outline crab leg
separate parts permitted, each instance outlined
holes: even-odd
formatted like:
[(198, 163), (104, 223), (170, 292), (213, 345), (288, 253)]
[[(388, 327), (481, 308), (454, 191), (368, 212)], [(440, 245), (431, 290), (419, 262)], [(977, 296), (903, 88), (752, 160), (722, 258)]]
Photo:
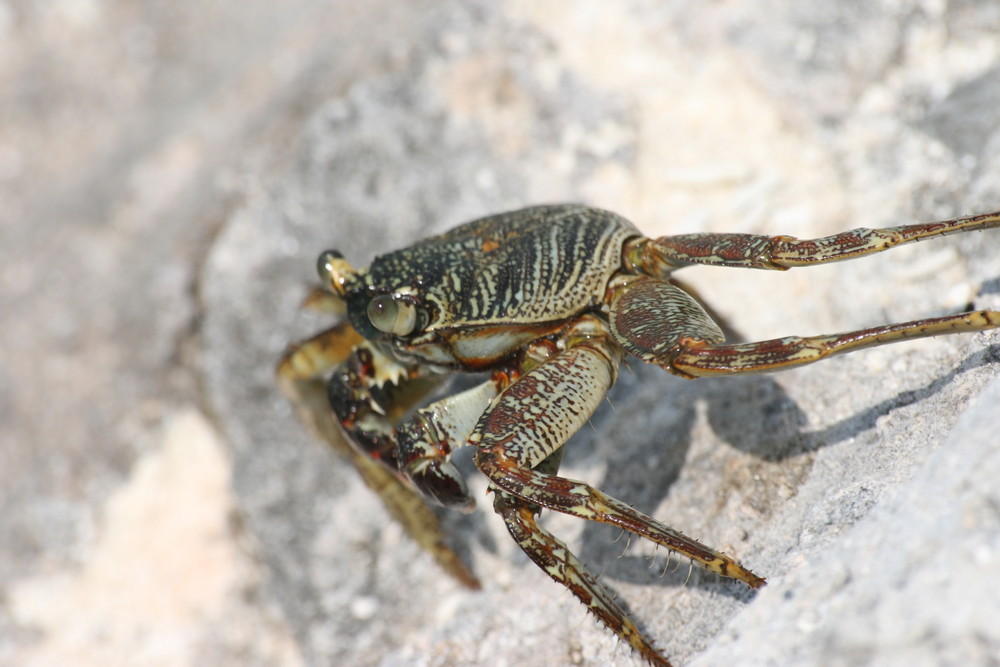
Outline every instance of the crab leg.
[(752, 343), (718, 345), (691, 338), (681, 338), (673, 354), (653, 361), (669, 371), (687, 377), (699, 377), (727, 374), (765, 372), (792, 366), (805, 365), (833, 355), (910, 339), (965, 332), (975, 332), (1000, 327), (1000, 311), (984, 311), (926, 319), (837, 334), (806, 337), (793, 336)]
[(489, 407), (492, 400), (523, 372), (530, 370), (553, 354), (556, 346), (552, 342), (544, 340), (529, 344), (517, 360), (494, 370), (490, 378), (479, 385), (458, 394), (449, 396), (415, 412), (412, 417), (396, 429), (396, 452), (399, 468), (426, 498), (441, 505), (470, 512), (475, 506), (462, 475), (450, 460), (453, 449), (466, 445), (478, 420)]
[[(716, 552), (586, 484), (550, 474), (540, 464), (553, 454), (587, 421), (614, 381), (621, 358), (621, 350), (607, 341), (608, 333), (601, 323), (585, 318), (563, 338), (566, 350), (551, 357), (507, 388), (492, 404), (479, 421), (468, 442), (477, 446), (476, 464), (495, 488), (534, 505), (599, 522), (614, 525), (682, 554), (707, 570), (740, 580), (756, 589), (765, 581), (726, 556)], [(593, 605), (589, 590), (598, 583), (573, 559), (569, 559), (569, 551), (542, 532), (518, 505), (501, 512), (522, 548), (554, 578), (572, 591), (613, 631), (641, 651), (655, 653), (649, 642), (634, 633), (634, 625), (620, 609)], [(501, 503), (503, 511), (512, 506)]]
[(729, 233), (706, 233), (666, 236), (655, 239), (636, 239), (625, 246), (624, 253), (626, 263), (645, 275), (664, 277), (674, 270), (694, 264), (779, 270), (846, 260), (886, 250), (895, 246), (936, 236), (1000, 227), (1000, 211), (979, 215), (936, 222), (889, 227), (880, 229), (860, 228), (821, 238), (804, 240), (789, 236), (775, 236)]
[(612, 336), (629, 353), (675, 374), (690, 378), (724, 374), (766, 372), (792, 366), (808, 364), (833, 355), (910, 339), (965, 332), (975, 332), (1000, 327), (1000, 311), (979, 311), (913, 321), (836, 334), (805, 337), (793, 336), (757, 342), (726, 344), (719, 328), (694, 299), (670, 283), (654, 278), (641, 277), (627, 282), (612, 283), (609, 322)]
[(614, 596), (585, 566), (569, 549), (564, 543), (540, 526), (536, 520), (538, 508), (517, 497), (501, 492), (497, 492), (493, 508), (504, 520), (509, 532), (517, 544), (533, 562), (555, 581), (564, 585), (604, 624), (632, 646), (649, 663), (659, 665), (670, 665), (652, 643), (646, 639), (624, 609), (619, 605)]
[(302, 308), (315, 312), (338, 317), (343, 317), (346, 313), (346, 305), (343, 299), (339, 295), (319, 286), (313, 286), (302, 303)]
[(601, 339), (588, 339), (553, 357), (511, 385), (481, 418), (469, 440), (478, 447), (476, 464), (495, 486), (513, 495), (544, 507), (583, 518), (617, 526), (684, 555), (709, 571), (741, 580), (755, 588), (764, 581), (730, 559), (667, 527), (587, 484), (544, 473), (534, 468), (568, 440), (589, 418), (613, 382), (619, 358), (616, 349)]
[(613, 281), (609, 287), (609, 324), (612, 337), (630, 354), (647, 362), (660, 364), (662, 359), (669, 359), (677, 352), (679, 341), (688, 339), (721, 344), (726, 340), (720, 328), (694, 298), (676, 286), (661, 279), (645, 277), (629, 278)]
[(276, 369), (278, 385), (295, 409), (301, 420), (336, 451), (351, 462), (366, 485), (378, 494), (389, 513), (399, 522), (414, 541), (431, 554), (443, 569), (464, 585), (476, 589), (480, 588), (480, 582), (446, 542), (444, 533), (436, 516), (419, 495), (382, 464), (359, 451), (348, 442), (330, 410), (324, 377), (347, 358), (362, 339), (348, 324), (342, 323), (286, 350)]
[(301, 421), (328, 443), (340, 454), (350, 457), (354, 452), (337, 427), (330, 411), (325, 386), (325, 376), (349, 356), (354, 346), (364, 340), (347, 323), (341, 323), (288, 348), (282, 356), (276, 369), (276, 380), (279, 388), (292, 405)]
[[(653, 644), (646, 639), (627, 613), (618, 603), (614, 596), (569, 549), (565, 544), (538, 524), (536, 518), (541, 508), (518, 497), (499, 491), (495, 494), (494, 509), (504, 520), (509, 533), (525, 554), (553, 579), (569, 588), (587, 607), (592, 613), (617, 634), (622, 637), (651, 664), (669, 665)], [(535, 468), (539, 473), (556, 474), (564, 449), (559, 449)]]

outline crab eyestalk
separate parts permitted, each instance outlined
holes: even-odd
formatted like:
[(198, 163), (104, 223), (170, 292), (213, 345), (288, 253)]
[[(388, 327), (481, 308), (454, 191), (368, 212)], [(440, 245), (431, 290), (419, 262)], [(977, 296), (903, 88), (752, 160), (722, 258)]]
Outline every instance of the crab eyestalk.
[(339, 251), (333, 250), (327, 250), (320, 254), (317, 264), (317, 269), (322, 286), (343, 298), (346, 294), (346, 284), (355, 274), (355, 270)]

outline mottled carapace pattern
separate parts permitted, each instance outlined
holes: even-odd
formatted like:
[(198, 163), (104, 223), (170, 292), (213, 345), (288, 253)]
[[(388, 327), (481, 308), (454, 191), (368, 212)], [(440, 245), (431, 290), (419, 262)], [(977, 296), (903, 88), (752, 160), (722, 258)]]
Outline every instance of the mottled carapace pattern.
[(566, 319), (602, 305), (605, 289), (612, 275), (619, 270), (623, 243), (641, 234), (630, 222), (609, 212), (594, 216), (593, 210), (579, 205), (537, 208), (478, 220), (418, 243), (403, 251), (376, 257), (367, 271), (360, 275), (369, 289), (359, 290), (357, 299), (370, 299), (373, 294), (411, 289), (436, 308), (428, 329), (513, 323), (532, 324)]

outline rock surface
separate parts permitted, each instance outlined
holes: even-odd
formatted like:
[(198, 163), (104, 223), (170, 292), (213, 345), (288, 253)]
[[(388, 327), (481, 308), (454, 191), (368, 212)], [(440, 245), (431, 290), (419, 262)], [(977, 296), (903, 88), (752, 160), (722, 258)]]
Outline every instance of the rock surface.
[[(482, 214), (541, 202), (582, 201), (620, 212), (650, 235), (714, 230), (809, 236), (1000, 209), (1000, 42), (1000, 9), (994, 3), (894, 1), (856, 5), (770, 0), (761, 3), (563, 2), (213, 2), (132, 7), (98, 0), (62, 0), (42, 5), (0, 2), (0, 643), (0, 664), (155, 664), (635, 664), (636, 658), (518, 552), (485, 501), (475, 514), (443, 519), (485, 583), (483, 592), (464, 591), (409, 542), (352, 472), (305, 434), (273, 387), (273, 365), (284, 345), (323, 326), (323, 318), (298, 311), (319, 250), (336, 246), (355, 264)], [(544, 520), (619, 593), (668, 656), (680, 664), (984, 664), (1000, 655), (1000, 505), (997, 412), (1000, 401), (1000, 337), (988, 333), (909, 342), (775, 375), (686, 382), (634, 361), (587, 428), (571, 440), (563, 470), (738, 558), (771, 582), (755, 595), (609, 530), (547, 513)], [(745, 339), (834, 332), (976, 308), (1000, 309), (1000, 231), (912, 245), (864, 260), (777, 274), (695, 268), (682, 273)], [(473, 492), (482, 499), (486, 483), (472, 471)]]

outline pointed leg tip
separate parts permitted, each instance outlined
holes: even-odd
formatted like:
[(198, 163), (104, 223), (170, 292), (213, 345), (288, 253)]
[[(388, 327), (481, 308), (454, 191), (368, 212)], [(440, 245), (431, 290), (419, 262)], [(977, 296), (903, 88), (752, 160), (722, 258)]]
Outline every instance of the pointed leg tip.
[(439, 564), (448, 574), (465, 587), (471, 590), (477, 591), (482, 590), (482, 584), (470, 568), (468, 568), (458, 555), (449, 548), (445, 548), (445, 552), (435, 554)]

